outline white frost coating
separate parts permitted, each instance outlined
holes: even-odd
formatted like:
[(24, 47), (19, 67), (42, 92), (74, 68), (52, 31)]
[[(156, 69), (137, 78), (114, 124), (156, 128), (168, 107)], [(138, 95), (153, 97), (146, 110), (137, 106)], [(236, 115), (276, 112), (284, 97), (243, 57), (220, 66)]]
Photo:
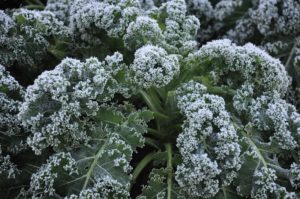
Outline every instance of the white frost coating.
[(186, 4), (184, 0), (179, 0), (169, 1), (156, 8), (148, 12), (144, 11), (139, 2), (140, 1), (129, 1), (125, 0), (119, 1), (75, 0), (70, 9), (70, 27), (75, 36), (85, 43), (81, 43), (85, 46), (105, 44), (106, 40), (101, 40), (103, 35), (117, 39), (115, 40), (123, 39), (125, 47), (131, 50), (135, 50), (145, 45), (150, 44), (162, 47), (170, 53), (175, 53), (180, 54), (183, 52), (189, 52), (194, 50), (196, 46), (195, 37), (200, 25), (199, 20), (195, 17), (187, 14)]
[[(52, 44), (53, 36), (57, 39), (69, 37), (70, 33), (67, 27), (64, 26), (62, 22), (58, 20), (52, 12), (48, 11), (40, 11), (21, 9), (19, 9), (13, 12), (11, 20), (9, 20), (1, 11), (0, 18), (0, 22), (2, 21), (4, 24), (0, 23), (0, 32), (4, 31), (0, 37), (0, 47), (1, 51), (0, 56), (0, 63), (8, 67), (12, 65), (16, 62), (21, 65), (28, 65), (32, 66), (35, 65), (45, 58), (48, 52), (48, 47)], [(8, 35), (9, 28), (11, 28), (12, 24), (14, 24), (14, 31), (10, 31)], [(6, 25), (5, 30), (1, 30), (3, 29), (2, 25)], [(13, 20), (13, 23), (10, 22)]]
[(1, 134), (5, 135), (6, 136), (11, 136), (18, 135), (21, 131), (21, 124), (20, 120), (18, 120), (17, 116), (19, 109), (21, 105), (21, 101), (24, 95), (24, 90), (22, 86), (20, 86), (18, 82), (12, 77), (8, 71), (6, 71), (5, 67), (0, 64), (0, 126)]
[(138, 2), (134, 1), (114, 1), (79, 0), (75, 0), (70, 9), (70, 26), (73, 32), (77, 34), (79, 31), (81, 39), (87, 42), (94, 43), (96, 38), (100, 42), (99, 38), (96, 36), (98, 32), (104, 31), (111, 37), (119, 37), (123, 35), (130, 22), (134, 21), (139, 14), (140, 10)]
[(222, 37), (231, 39), (241, 44), (253, 39), (255, 40), (263, 36), (262, 40), (276, 39), (280, 39), (281, 36), (294, 36), (299, 34), (300, 20), (300, 2), (297, 0), (222, 0), (218, 1), (204, 0), (187, 0), (188, 10), (191, 13), (197, 16), (201, 20), (204, 27), (199, 31), (199, 40), (202, 42), (212, 40), (217, 35), (221, 36), (220, 31), (230, 28), (224, 36)]
[(0, 174), (3, 176), (7, 176), (8, 179), (15, 178), (19, 171), (16, 164), (13, 161), (14, 155), (15, 155), (26, 148), (26, 144), (23, 143), (22, 137), (21, 133), (25, 134), (25, 132), (22, 132), (21, 123), (18, 119), (17, 116), (23, 95), (24, 95), (24, 90), (14, 78), (6, 71), (5, 67), (0, 64), (0, 137), (3, 144), (0, 144)]
[(236, 9), (242, 6), (243, 2), (243, 0), (221, 0), (215, 3), (214, 7), (213, 4), (210, 0), (187, 0), (189, 7), (190, 5), (189, 9), (191, 9), (195, 12), (200, 15), (204, 15), (206, 17), (210, 19), (216, 19), (220, 21), (224, 20), (225, 18), (229, 16), (236, 11)]
[(139, 16), (135, 21), (130, 23), (124, 36), (124, 42), (126, 47), (133, 50), (141, 47), (146, 44), (152, 44), (154, 45), (159, 44), (164, 40), (161, 29), (160, 29), (158, 24), (157, 21), (146, 16)]
[(54, 184), (56, 180), (59, 176), (58, 177), (58, 172), (62, 171), (66, 173), (67, 175), (78, 174), (78, 171), (75, 160), (72, 157), (70, 153), (61, 152), (53, 155), (48, 159), (46, 164), (42, 165), (38, 170), (38, 171), (31, 176), (30, 189), (29, 187), (28, 192), (34, 198), (40, 198), (40, 199), (48, 197), (54, 196), (55, 192)]
[(50, 12), (54, 13), (57, 18), (66, 23), (68, 23), (69, 13), (69, 12), (71, 5), (74, 1), (75, 0), (48, 0), (47, 3), (46, 7), (45, 5), (45, 10), (52, 11)]
[(157, 8), (155, 6), (155, 0), (139, 0), (140, 4), (142, 9), (146, 11)]
[(275, 170), (270, 168), (264, 167), (255, 171), (254, 176), (255, 181), (254, 183), (256, 188), (251, 191), (251, 198), (267, 199), (273, 196), (275, 198), (280, 198), (295, 199), (297, 198), (294, 192), (288, 192), (285, 187), (282, 187), (276, 183), (277, 178)]
[(4, 36), (4, 34), (7, 34), (12, 27), (14, 27), (15, 24), (11, 17), (6, 14), (5, 13), (4, 11), (0, 10), (0, 32), (1, 36)]
[(290, 180), (293, 187), (297, 189), (298, 188), (300, 187), (300, 165), (295, 163), (292, 163), (290, 167), (290, 170), (289, 170), (291, 178)]
[[(20, 27), (20, 28), (30, 36), (33, 36), (33, 34), (37, 34), (37, 31), (41, 32), (43, 36), (58, 35), (63, 35), (68, 34), (68, 32), (63, 25), (63, 23), (57, 19), (53, 13), (49, 11), (39, 11), (31, 10), (21, 9), (13, 13), (13, 17), (12, 17), (14, 21), (18, 21), (18, 17), (22, 17), (25, 18), (26, 22), (28, 23), (28, 25), (24, 25)], [(29, 26), (30, 22), (33, 23), (37, 21), (45, 26), (41, 30), (36, 30), (34, 29), (38, 27), (31, 27)]]
[[(238, 23), (243, 16), (237, 19), (236, 20), (235, 14), (241, 15), (243, 12), (243, 7), (247, 8), (247, 4), (250, 4), (256, 0), (221, 0), (217, 1), (205, 0), (186, 0), (187, 5), (189, 14), (191, 13), (201, 19), (202, 27), (198, 33), (198, 40), (202, 43), (205, 41), (209, 41), (213, 39), (217, 35), (219, 35), (221, 31), (227, 28), (229, 24), (229, 18), (231, 23), (233, 19)], [(243, 32), (234, 31), (235, 32), (230, 34), (242, 34), (248, 31), (248, 29), (243, 28)], [(232, 15), (235, 18), (231, 18)], [(247, 23), (244, 24), (247, 25)], [(235, 25), (238, 26), (238, 24)]]
[[(232, 40), (238, 43), (244, 43), (255, 34), (256, 30), (256, 28), (253, 21), (250, 18), (246, 17), (242, 17), (236, 21), (236, 24), (234, 28), (229, 30), (224, 37)], [(245, 14), (246, 16), (248, 15), (246, 14)]]
[(135, 53), (135, 58), (133, 64), (131, 65), (131, 69), (134, 74), (134, 82), (144, 88), (148, 88), (152, 86), (157, 87), (161, 87), (166, 85), (179, 73), (180, 67), (178, 59), (176, 55), (170, 55), (162, 48), (155, 46), (150, 45), (146, 45), (138, 49)]
[(299, 147), (300, 143), (299, 135), (297, 130), (300, 126), (300, 115), (294, 106), (288, 103), (281, 99), (277, 96), (262, 96), (257, 99), (253, 101), (250, 107), (251, 122), (252, 122), (254, 126), (263, 131), (270, 131), (274, 132), (270, 139), (271, 141), (275, 141), (281, 149), (291, 150)]
[(214, 9), (210, 1), (208, 0), (187, 0), (187, 6), (189, 11), (193, 13), (198, 17), (205, 16), (207, 20), (213, 18), (214, 16)]
[(0, 64), (0, 85), (5, 87), (10, 91), (14, 91), (18, 93), (19, 91), (19, 95), (23, 96), (22, 95), (24, 94), (24, 90), (23, 89), (15, 79), (10, 75), (8, 71), (7, 72), (4, 66)]
[(261, 34), (266, 35), (278, 34), (279, 33), (288, 34), (298, 32), (300, 27), (300, 2), (295, 0), (271, 0), (267, 1), (263, 0), (260, 0), (257, 9), (252, 11), (250, 15), (252, 19), (255, 23), (257, 27)]
[(128, 96), (127, 89), (123, 89), (122, 83), (117, 81), (113, 76), (115, 74), (125, 66), (121, 63), (123, 55), (116, 53), (112, 56), (108, 56), (105, 61), (101, 62), (97, 59), (92, 57), (88, 59), (83, 63), (75, 59), (65, 58), (54, 70), (44, 72), (35, 80), (34, 84), (28, 87), (25, 96), (25, 101), (22, 105), (19, 116), (25, 126), (29, 126), (33, 133), (33, 137), (28, 137), (28, 143), (37, 154), (41, 154), (41, 150), (49, 146), (56, 148), (62, 147), (67, 143), (71, 146), (75, 146), (81, 143), (86, 143), (90, 140), (87, 134), (94, 124), (86, 125), (89, 116), (94, 116), (99, 108), (99, 103), (104, 103), (108, 101), (118, 92)]
[(191, 81), (182, 85), (177, 91), (178, 108), (186, 118), (182, 126), (183, 131), (178, 135), (177, 142), (178, 147), (184, 162), (177, 167), (176, 176), (176, 180), (181, 187), (191, 196), (196, 197), (210, 198), (217, 194), (221, 186), (229, 186), (235, 177), (240, 167), (240, 147), (238, 143), (238, 138), (235, 129), (231, 123), (229, 114), (225, 109), (225, 103), (223, 98), (214, 95), (206, 94), (206, 87), (196, 82)]
[(111, 177), (107, 175), (102, 178), (98, 179), (92, 188), (86, 189), (82, 191), (77, 195), (73, 194), (69, 197), (65, 197), (65, 199), (87, 199), (85, 198), (92, 199), (105, 199), (116, 198), (125, 199), (129, 198), (129, 192), (127, 191), (129, 184), (124, 185)]
[(19, 171), (16, 164), (14, 164), (11, 160), (11, 156), (8, 154), (4, 154), (2, 150), (2, 146), (0, 144), (0, 174), (5, 176), (9, 179), (15, 178)]
[[(159, 9), (162, 13), (166, 15), (166, 19), (161, 19), (165, 21), (165, 29), (163, 32), (164, 37), (168, 45), (167, 45), (170, 50), (177, 53), (182, 52), (180, 48), (183, 46), (188, 46), (184, 43), (189, 42), (194, 39), (200, 26), (200, 22), (195, 16), (187, 15), (187, 9), (186, 4), (184, 0), (175, 0), (173, 1), (169, 1), (163, 4)], [(188, 51), (194, 50), (194, 46), (193, 47)]]
[(214, 12), (215, 14), (215, 18), (221, 21), (222, 20), (226, 19), (224, 18), (226, 17), (233, 13), (238, 7), (242, 6), (243, 2), (243, 0), (221, 0), (216, 4)]
[[(272, 57), (262, 50), (249, 43), (243, 46), (237, 46), (229, 40), (225, 39), (223, 40), (216, 40), (208, 43), (200, 48), (197, 52), (190, 54), (188, 60), (194, 63), (206, 59), (210, 60), (215, 77), (216, 84), (221, 83), (218, 81), (227, 82), (228, 86), (236, 88), (237, 91), (234, 97), (234, 106), (239, 111), (247, 110), (247, 108), (252, 99), (266, 92), (275, 94), (278, 93), (282, 96), (284, 96), (290, 83), (290, 80), (284, 67), (279, 60)], [(231, 73), (239, 73), (241, 81), (240, 79), (236, 84), (235, 79), (231, 79)]]
[(176, 180), (180, 187), (181, 187), (191, 196), (198, 197), (209, 198), (217, 193), (219, 189), (219, 182), (216, 178), (222, 171), (218, 168), (218, 164), (214, 161), (211, 160), (206, 153), (201, 153), (199, 154), (195, 154), (190, 157), (189, 161), (185, 162), (177, 167), (176, 176)]
[[(238, 19), (234, 28), (230, 29), (227, 33), (226, 37), (232, 39), (241, 43), (245, 43), (249, 38), (254, 37), (257, 31), (268, 39), (272, 36), (285, 35), (294, 35), (299, 33), (300, 21), (300, 2), (297, 0), (252, 0), (252, 5), (246, 10), (244, 12), (243, 16)], [(224, 22), (223, 25), (227, 26)]]
[(280, 41), (268, 42), (264, 44), (263, 44), (261, 48), (265, 50), (269, 53), (275, 54), (279, 54), (280, 52), (280, 51), (284, 50), (289, 47), (288, 43), (284, 42), (279, 40)]
[(166, 8), (166, 12), (168, 13), (168, 19), (171, 20), (176, 21), (180, 21), (184, 20), (187, 10), (186, 4), (184, 0), (172, 0), (174, 1), (169, 1), (169, 2), (165, 4)]

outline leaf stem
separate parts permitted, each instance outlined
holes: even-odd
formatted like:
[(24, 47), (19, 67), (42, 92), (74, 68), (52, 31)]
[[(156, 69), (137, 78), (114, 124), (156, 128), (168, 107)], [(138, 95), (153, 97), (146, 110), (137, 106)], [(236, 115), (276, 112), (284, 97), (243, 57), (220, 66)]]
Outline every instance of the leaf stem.
[(173, 169), (172, 164), (172, 147), (170, 143), (166, 143), (165, 146), (167, 153), (167, 168), (169, 171), (168, 170), (167, 185), (167, 199), (171, 199), (172, 185), (172, 177), (173, 179), (172, 173)]
[(224, 195), (224, 199), (227, 199), (227, 196), (226, 191), (224, 187), (222, 187), (222, 190)]
[(286, 69), (288, 70), (289, 69), (289, 65), (291, 61), (295, 51), (297, 44), (297, 42), (295, 42), (292, 48), (292, 49), (289, 54), (288, 58), (285, 64)]
[(289, 178), (288, 174), (289, 172), (289, 170), (287, 169), (282, 168), (274, 164), (270, 163), (268, 163), (269, 166), (276, 170), (278, 176), (285, 178)]
[(156, 104), (149, 94), (142, 90), (139, 91), (139, 92), (142, 96), (146, 103), (150, 109), (150, 110), (154, 112), (153, 114), (157, 117), (163, 119), (169, 119), (169, 116), (165, 115), (158, 110), (163, 109)]
[(36, 4), (44, 6), (44, 4), (39, 0), (33, 0)]
[(145, 139), (145, 143), (159, 150), (160, 148), (158, 144), (160, 144), (155, 140), (151, 138), (147, 137)]
[(160, 133), (161, 132), (157, 130), (152, 128), (147, 128), (148, 134), (156, 137), (157, 138), (162, 139), (163, 137), (164, 136)]
[(43, 10), (45, 7), (43, 5), (27, 5), (23, 7), (30, 10), (32, 9), (41, 10)]
[(267, 162), (261, 153), (259, 149), (253, 141), (246, 133), (242, 128), (241, 131), (241, 132), (245, 138), (248, 138), (246, 139), (250, 142), (249, 143), (253, 148), (253, 149), (257, 155), (260, 161), (263, 163), (264, 167), (267, 167)]
[(141, 90), (139, 92), (142, 96), (144, 99), (146, 103), (152, 111), (157, 112), (159, 112), (157, 108), (154, 103), (153, 103), (151, 98), (145, 91)]
[(100, 158), (101, 158), (103, 154), (107, 144), (107, 140), (106, 140), (99, 150), (95, 156), (95, 157), (87, 173), (85, 182), (84, 183), (82, 190), (86, 189), (86, 188), (91, 177), (93, 173), (95, 166), (96, 166), (99, 159)]
[(154, 160), (157, 154), (157, 152), (153, 152), (148, 154), (139, 162), (139, 163), (134, 170), (132, 174), (131, 185), (130, 183), (130, 188), (131, 190), (132, 186), (135, 182), (139, 175), (148, 164), (153, 160)]
[(169, 117), (169, 116), (166, 115), (160, 112), (153, 112), (154, 117), (159, 118), (165, 120), (171, 119)]

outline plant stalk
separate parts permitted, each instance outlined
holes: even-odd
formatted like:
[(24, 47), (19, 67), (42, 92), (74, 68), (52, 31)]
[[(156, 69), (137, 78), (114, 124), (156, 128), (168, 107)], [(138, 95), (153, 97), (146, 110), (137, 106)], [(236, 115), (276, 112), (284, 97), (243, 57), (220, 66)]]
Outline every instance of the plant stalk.
[(171, 199), (172, 195), (172, 180), (173, 176), (172, 174), (173, 170), (172, 163), (172, 147), (170, 143), (166, 143), (168, 144), (165, 144), (165, 146), (167, 153), (167, 167), (168, 171), (167, 184), (167, 199)]
[(143, 158), (136, 167), (133, 172), (131, 181), (130, 188), (131, 189), (133, 184), (134, 184), (139, 175), (148, 164), (153, 160), (154, 160), (157, 154), (157, 152), (154, 152), (150, 153)]

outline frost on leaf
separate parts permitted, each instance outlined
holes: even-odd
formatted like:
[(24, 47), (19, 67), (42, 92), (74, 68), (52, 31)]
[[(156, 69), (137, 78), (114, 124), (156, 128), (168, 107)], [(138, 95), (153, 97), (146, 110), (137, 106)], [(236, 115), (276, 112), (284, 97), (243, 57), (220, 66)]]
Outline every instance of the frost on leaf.
[[(143, 146), (144, 142), (143, 134), (146, 133), (146, 122), (152, 119), (152, 113), (144, 109), (136, 110), (133, 105), (125, 102), (118, 104), (114, 99), (116, 94), (128, 97), (130, 86), (126, 85), (129, 81), (125, 80), (126, 65), (122, 63), (122, 56), (119, 52), (111, 56), (107, 56), (104, 61), (100, 61), (96, 58), (89, 58), (84, 62), (69, 58), (65, 59), (51, 71), (46, 71), (37, 78), (34, 84), (26, 88), (25, 101), (22, 105), (19, 117), (22, 121), (32, 132), (28, 138), (27, 143), (37, 155), (41, 154), (49, 147), (59, 154), (63, 151), (69, 151), (68, 159), (72, 158), (72, 161), (78, 170), (75, 175), (66, 174), (60, 171), (50, 172), (42, 167), (37, 173), (33, 175), (31, 188), (28, 190), (30, 195), (45, 193), (49, 195), (57, 195), (67, 196), (73, 194), (81, 196), (94, 193), (104, 197), (127, 195), (130, 178), (131, 165), (129, 163), (136, 148)], [(110, 192), (105, 193), (103, 186), (110, 186), (115, 188)], [(63, 170), (69, 169), (69, 166), (63, 166)], [(58, 164), (56, 160), (50, 166)], [(50, 180), (43, 180), (44, 177)], [(39, 188), (35, 192), (35, 187)], [(49, 168), (47, 163), (45, 167)]]
[(158, 15), (158, 21), (164, 22), (163, 34), (167, 44), (166, 48), (170, 51), (174, 53), (179, 53), (183, 51), (181, 50), (185, 50), (188, 52), (194, 50), (198, 43), (193, 42), (197, 32), (200, 27), (200, 23), (198, 19), (194, 16), (187, 14), (187, 8), (186, 4), (184, 0), (175, 0), (173, 1), (169, 1), (163, 4), (159, 7), (157, 15)]
[(158, 23), (155, 20), (145, 16), (138, 16), (135, 21), (130, 23), (124, 36), (124, 42), (126, 47), (130, 49), (136, 49), (141, 47), (146, 44), (150, 44), (155, 45), (159, 44), (164, 40), (163, 35)]
[(134, 82), (143, 88), (148, 88), (152, 86), (157, 87), (162, 87), (166, 85), (171, 82), (174, 77), (178, 74), (180, 69), (178, 57), (175, 55), (170, 55), (162, 48), (155, 46), (150, 45), (146, 45), (138, 49), (135, 53), (135, 58), (132, 65), (130, 67), (133, 72)]
[(167, 197), (168, 193), (167, 194), (168, 189), (171, 189), (171, 197), (174, 198), (179, 199), (183, 199), (188, 198), (188, 197), (175, 182), (173, 184), (173, 181), (171, 187), (168, 187), (168, 183), (167, 181), (168, 173), (171, 171), (166, 168), (162, 168), (160, 169), (153, 169), (149, 175), (149, 180), (146, 186), (143, 187), (142, 194), (136, 198), (139, 199), (145, 199), (149, 198), (164, 199)]
[[(247, 5), (242, 8), (242, 12), (240, 13), (240, 17), (235, 19), (235, 26), (228, 31), (225, 37), (233, 40), (240, 43), (244, 43), (250, 40), (256, 40), (256, 39), (264, 41), (265, 40), (273, 41), (280, 40), (286, 42), (287, 36), (294, 38), (299, 32), (300, 22), (299, 24), (300, 14), (299, 10), (300, 6), (299, 1), (295, 0), (275, 0), (269, 1), (259, 0), (257, 1), (243, 1), (243, 3)], [(227, 24), (222, 23), (224, 27)]]
[(197, 52), (190, 54), (188, 60), (191, 67), (197, 67), (202, 63), (207, 64), (205, 71), (215, 75), (210, 77), (213, 79), (215, 84), (228, 87), (236, 90), (233, 100), (234, 107), (239, 111), (247, 110), (247, 108), (252, 99), (258, 97), (264, 93), (275, 94), (279, 94), (280, 96), (284, 96), (289, 85), (289, 78), (283, 66), (279, 60), (272, 57), (262, 50), (249, 43), (243, 46), (237, 46), (229, 41), (231, 40), (218, 40), (210, 42), (200, 48)]
[(4, 66), (0, 65), (0, 124), (1, 134), (3, 134), (6, 136), (10, 136), (18, 134), (21, 131), (20, 122), (17, 117), (17, 113), (18, 113), (22, 98), (24, 94), (24, 90), (23, 89), (15, 79), (8, 73), (4, 67)]
[(69, 21), (69, 12), (71, 4), (75, 0), (48, 0), (45, 9), (46, 10), (50, 11), (55, 14), (56, 17), (67, 24)]
[(277, 178), (275, 170), (268, 168), (263, 167), (255, 172), (254, 175), (255, 182), (254, 183), (254, 188), (252, 189), (251, 196), (253, 198), (259, 198), (263, 199), (274, 198), (281, 198), (296, 199), (296, 197), (295, 193), (290, 193), (283, 187), (282, 187), (275, 182)]
[(286, 150), (290, 150), (294, 149), (299, 148), (300, 141), (299, 137), (300, 123), (300, 116), (296, 109), (293, 105), (289, 104), (285, 101), (277, 97), (262, 96), (253, 102), (253, 104), (250, 108), (251, 122), (254, 127), (261, 131), (272, 132), (269, 138), (270, 141), (279, 145), (279, 147)]
[[(90, 139), (87, 145), (80, 145), (73, 149), (70, 153), (58, 152), (43, 166), (32, 176), (30, 188), (27, 191), (28, 195), (33, 196), (37, 195), (41, 197), (46, 196), (58, 196), (70, 198), (81, 198), (87, 196), (97, 198), (127, 198), (129, 194), (128, 189), (131, 178), (130, 174), (131, 168), (130, 162), (137, 147), (141, 147), (145, 144), (143, 134), (146, 133), (146, 122), (152, 118), (152, 114), (146, 110), (136, 110), (131, 104), (117, 105), (104, 105), (98, 107), (98, 113), (89, 120), (94, 120), (93, 131), (89, 134)], [(64, 148), (71, 148), (66, 146)]]
[(10, 28), (13, 28), (15, 24), (11, 17), (6, 14), (5, 13), (5, 12), (1, 10), (0, 13), (0, 32), (2, 36), (0, 37), (2, 37), (6, 34), (12, 29)]
[(19, 172), (17, 166), (13, 161), (14, 156), (26, 148), (26, 144), (24, 142), (24, 138), (26, 135), (23, 131), (21, 124), (17, 117), (24, 91), (17, 81), (5, 70), (4, 66), (0, 65), (0, 137), (1, 141), (0, 150), (0, 174), (3, 175), (9, 179), (14, 178)]
[(230, 115), (225, 109), (225, 103), (223, 98), (215, 95), (207, 94), (204, 85), (191, 81), (182, 85), (177, 91), (178, 106), (182, 113), (186, 118), (182, 126), (183, 131), (178, 135), (177, 142), (177, 146), (182, 156), (183, 163), (178, 165), (176, 173), (176, 180), (180, 186), (190, 195), (194, 197), (202, 197), (207, 198), (215, 196), (219, 191), (220, 187), (230, 185), (236, 176), (240, 166), (240, 148), (236, 132), (230, 120)]
[(34, 68), (36, 65), (46, 58), (48, 52), (47, 51), (53, 43), (53, 38), (66, 38), (70, 36), (68, 29), (64, 26), (62, 22), (57, 19), (54, 14), (48, 11), (37, 11), (22, 9), (14, 11), (11, 17), (7, 15), (1, 11), (0, 17), (0, 21), (4, 21), (5, 28), (3, 33), (0, 37), (0, 63), (7, 67), (11, 66), (16, 62), (21, 65), (28, 65)]
[(291, 183), (294, 188), (299, 188), (300, 186), (300, 166), (298, 162), (298, 164), (294, 163), (292, 163), (290, 167), (290, 172), (289, 174), (291, 178), (290, 179)]
[(139, 14), (139, 3), (136, 1), (111, 1), (107, 0), (103, 1), (91, 0), (75, 0), (70, 9), (70, 26), (73, 33), (79, 33), (80, 38), (84, 41), (88, 43), (93, 44), (90, 42), (97, 43), (101, 43), (101, 41), (96, 35), (104, 31), (108, 36), (116, 38), (123, 35), (130, 22), (134, 21)]
[(62, 177), (57, 174), (61, 174), (63, 173), (66, 175), (70, 175), (78, 173), (75, 160), (72, 158), (70, 153), (68, 153), (61, 152), (53, 155), (48, 159), (46, 164), (42, 165), (38, 170), (38, 171), (31, 176), (30, 188), (28, 189), (27, 194), (32, 196), (32, 198), (40, 198), (51, 197), (55, 196), (55, 192), (54, 183)]
[(17, 176), (15, 175), (19, 173), (16, 163), (15, 165), (11, 160), (11, 156), (8, 154), (3, 154), (2, 150), (2, 146), (0, 144), (0, 175), (2, 175), (9, 179), (14, 178)]
[(24, 125), (29, 127), (32, 132), (32, 136), (28, 137), (28, 143), (36, 154), (40, 154), (43, 149), (51, 145), (56, 149), (70, 147), (74, 147), (89, 141), (89, 135), (93, 132), (95, 127), (93, 121), (99, 110), (101, 104), (108, 102), (118, 93), (128, 96), (129, 94), (126, 78), (123, 73), (125, 66), (122, 62), (122, 54), (116, 53), (112, 56), (107, 56), (106, 60), (101, 62), (96, 58), (89, 58), (83, 63), (78, 60), (69, 58), (64, 59), (54, 70), (44, 72), (35, 80), (34, 84), (28, 87), (25, 96), (25, 101), (22, 105), (19, 117), (22, 121)]
[(126, 185), (125, 185), (121, 183), (109, 176), (106, 176), (102, 179), (96, 179), (96, 183), (95, 183), (94, 187), (81, 191), (78, 195), (73, 194), (68, 197), (65, 198), (68, 199), (77, 199), (88, 198), (95, 199), (100, 198), (107, 199), (114, 198), (127, 199), (129, 196)]
[(280, 0), (266, 1), (260, 0), (258, 4), (256, 9), (250, 12), (251, 19), (256, 23), (257, 28), (261, 34), (268, 35), (279, 33), (288, 34), (298, 32), (300, 27), (300, 3), (295, 0)]

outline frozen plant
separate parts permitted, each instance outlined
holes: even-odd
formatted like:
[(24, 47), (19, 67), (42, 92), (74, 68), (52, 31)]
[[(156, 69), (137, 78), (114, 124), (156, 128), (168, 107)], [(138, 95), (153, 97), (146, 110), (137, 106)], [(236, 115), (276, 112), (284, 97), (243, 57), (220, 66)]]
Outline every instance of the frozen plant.
[(200, 198), (223, 199), (229, 198), (278, 199), (300, 199), (300, 114), (289, 98), (296, 100), (297, 93), (289, 89), (297, 87), (297, 68), (299, 64), (298, 1), (226, 0), (216, 1), (200, 0), (49, 0), (46, 5), (39, 0), (27, 1), (25, 7), (0, 11), (0, 62), (4, 65), (0, 67), (0, 195), (6, 198), (22, 198), (108, 199), (121, 198), (196, 199)]

